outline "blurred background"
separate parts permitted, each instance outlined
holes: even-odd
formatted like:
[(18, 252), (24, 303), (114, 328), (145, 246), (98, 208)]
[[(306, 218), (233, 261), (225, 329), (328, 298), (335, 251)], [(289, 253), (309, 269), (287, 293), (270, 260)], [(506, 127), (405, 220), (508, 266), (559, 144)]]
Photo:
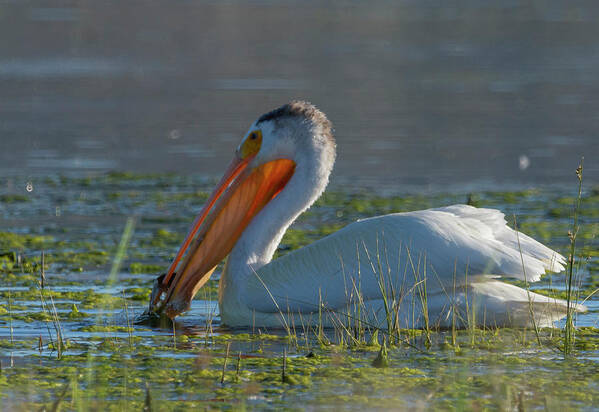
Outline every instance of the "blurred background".
[(549, 185), (577, 186), (574, 171), (582, 155), (585, 159), (585, 178), (592, 184), (599, 176), (599, 3), (593, 0), (568, 2), (527, 0), (481, 1), (265, 1), (92, 1), (54, 2), (36, 0), (0, 2), (0, 173), (28, 178), (50, 174), (87, 175), (113, 170), (219, 176), (247, 128), (259, 115), (292, 99), (307, 99), (323, 110), (333, 122), (338, 143), (338, 159), (332, 181), (333, 185), (354, 184), (397, 190), (458, 190)]

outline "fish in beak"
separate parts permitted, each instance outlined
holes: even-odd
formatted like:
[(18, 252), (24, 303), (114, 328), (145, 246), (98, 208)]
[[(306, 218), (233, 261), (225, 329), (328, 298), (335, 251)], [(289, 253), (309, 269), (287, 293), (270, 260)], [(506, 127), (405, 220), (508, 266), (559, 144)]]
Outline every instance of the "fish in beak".
[(258, 140), (253, 131), (237, 150), (234, 158), (193, 224), (170, 267), (165, 276), (156, 279), (150, 301), (150, 312), (164, 313), (171, 319), (190, 308), (191, 301), (200, 288), (206, 283), (219, 263), (228, 256), (245, 229), (256, 215), (282, 190), (293, 175), (295, 168), (295, 162), (288, 159), (278, 159), (255, 165), (255, 159), (261, 143), (261, 133)]

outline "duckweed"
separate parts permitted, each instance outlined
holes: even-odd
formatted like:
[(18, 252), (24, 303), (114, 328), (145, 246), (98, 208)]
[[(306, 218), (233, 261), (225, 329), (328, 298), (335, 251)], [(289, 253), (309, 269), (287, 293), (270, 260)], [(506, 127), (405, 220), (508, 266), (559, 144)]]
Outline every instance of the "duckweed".
[[(420, 330), (399, 330), (400, 339), (391, 343), (382, 332), (364, 335), (357, 343), (333, 330), (318, 331), (296, 325), (293, 331), (257, 329), (231, 330), (221, 326), (216, 307), (219, 269), (198, 295), (189, 314), (172, 324), (144, 327), (135, 324), (136, 317), (145, 309), (154, 277), (165, 270), (210, 188), (200, 179), (170, 175), (144, 175), (118, 172), (82, 178), (50, 176), (36, 183), (36, 196), (11, 202), (0, 237), (0, 409), (126, 410), (253, 409), (361, 409), (593, 410), (599, 402), (598, 356), (599, 352), (598, 292), (586, 302), (590, 312), (579, 315), (574, 355), (565, 359), (560, 353), (562, 329), (545, 328), (538, 331), (513, 329), (435, 330), (428, 335)], [(358, 218), (469, 201), (477, 206), (501, 208), (510, 219), (515, 213), (519, 229), (565, 253), (574, 193), (534, 189), (526, 191), (394, 196), (383, 197), (361, 192), (330, 191), (286, 233), (277, 254), (285, 254), (332, 232)], [(578, 294), (585, 298), (599, 287), (599, 196), (595, 189), (583, 198)], [(72, 213), (89, 218), (89, 223), (32, 223), (30, 227), (11, 226), (11, 217), (27, 222), (43, 204), (60, 204), (63, 215)], [(123, 227), (125, 217), (139, 216), (123, 264), (110, 276), (114, 255)], [(533, 291), (563, 298), (563, 274), (547, 274)], [(59, 186), (66, 193), (61, 200), (43, 193), (44, 184), (54, 193)], [(41, 251), (45, 251), (44, 284), (42, 289)], [(180, 206), (175, 216), (165, 205)]]
[(2, 194), (4, 195), (0, 195), (0, 203), (4, 203), (8, 204), (13, 203), (27, 202), (31, 200), (30, 199), (29, 197), (25, 195), (15, 194)]
[(0, 232), (0, 251), (14, 251), (27, 249), (28, 250), (42, 250), (52, 245), (53, 239), (51, 236), (47, 236), (24, 234), (9, 232)]
[(129, 272), (132, 273), (157, 274), (163, 272), (167, 269), (165, 265), (149, 264), (142, 263), (138, 262), (132, 262), (129, 266)]

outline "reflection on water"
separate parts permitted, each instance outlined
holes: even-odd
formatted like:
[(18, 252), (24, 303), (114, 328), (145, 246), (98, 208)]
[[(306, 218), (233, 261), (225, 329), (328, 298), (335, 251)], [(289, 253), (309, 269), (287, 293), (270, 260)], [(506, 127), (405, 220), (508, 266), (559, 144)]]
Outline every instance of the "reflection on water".
[(274, 90), (279, 89), (298, 90), (306, 87), (306, 82), (283, 79), (267, 79), (249, 78), (247, 79), (220, 79), (215, 81), (214, 84), (216, 89), (225, 90)]
[(586, 157), (586, 176), (592, 180), (598, 177), (597, 155), (599, 67), (599, 5), (591, 0), (569, 4), (542, 0), (493, 3), (466, 1), (454, 6), (433, 1), (371, 2), (366, 4), (338, 1), (324, 5), (308, 2), (169, 2), (161, 0), (141, 7), (119, 2), (84, 3), (75, 7), (53, 8), (40, 1), (0, 5), (0, 134), (4, 149), (0, 153), (0, 173), (38, 176), (50, 172), (81, 174), (113, 169), (218, 175), (248, 125), (260, 114), (293, 98), (309, 99), (327, 113), (335, 125), (339, 154), (333, 182), (358, 181), (398, 188), (496, 187), (500, 185), (573, 184), (573, 172), (581, 155)]
[(4, 80), (18, 80), (30, 78), (39, 79), (83, 77), (92, 76), (106, 76), (127, 74), (130, 70), (125, 63), (96, 58), (51, 58), (49, 59), (12, 59), (0, 61), (0, 77)]
[(80, 16), (80, 10), (75, 8), (61, 7), (54, 7), (50, 8), (46, 7), (32, 7), (29, 9), (28, 16), (29, 20), (33, 21), (48, 22), (75, 21), (79, 20)]

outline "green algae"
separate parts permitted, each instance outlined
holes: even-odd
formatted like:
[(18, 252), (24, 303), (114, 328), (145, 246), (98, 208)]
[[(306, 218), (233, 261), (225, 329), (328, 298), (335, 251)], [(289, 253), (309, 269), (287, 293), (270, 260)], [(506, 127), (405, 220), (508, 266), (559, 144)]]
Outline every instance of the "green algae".
[(107, 251), (99, 250), (84, 251), (86, 252), (62, 251), (48, 254), (48, 262), (58, 263), (64, 267), (69, 267), (71, 271), (80, 272), (84, 271), (84, 268), (95, 267), (106, 265), (110, 261), (110, 256)]
[[(6, 289), (0, 290), (0, 349), (1, 353), (0, 400), (3, 409), (51, 409), (56, 400), (63, 409), (141, 410), (150, 403), (155, 410), (220, 409), (292, 409), (298, 406), (317, 409), (471, 409), (532, 410), (593, 409), (598, 403), (597, 354), (599, 350), (599, 332), (592, 326), (577, 328), (574, 356), (565, 360), (559, 354), (562, 330), (541, 328), (538, 342), (532, 330), (457, 330), (454, 343), (449, 331), (432, 331), (430, 345), (421, 330), (400, 330), (401, 341), (386, 347), (385, 367), (372, 363), (384, 349), (378, 342), (351, 343), (329, 330), (325, 341), (309, 329), (290, 334), (274, 330), (226, 330), (197, 301), (192, 312), (173, 325), (148, 329), (132, 325), (134, 317), (144, 309), (155, 274), (163, 272), (182, 239), (195, 212), (206, 198), (206, 190), (196, 188), (192, 180), (174, 176), (113, 173), (80, 179), (46, 178), (48, 186), (73, 187), (90, 195), (73, 200), (79, 208), (91, 207), (120, 216), (111, 227), (102, 227), (97, 236), (76, 238), (81, 229), (46, 227), (10, 228), (0, 233), (0, 280)], [(536, 189), (516, 192), (487, 192), (454, 195), (438, 194), (382, 197), (363, 192), (348, 194), (340, 191), (328, 193), (287, 232), (277, 254), (283, 254), (319, 239), (358, 218), (381, 213), (390, 213), (470, 201), (479, 206), (501, 208), (511, 221), (515, 213), (519, 229), (565, 252), (573, 194), (546, 192)], [(599, 286), (599, 254), (597, 245), (599, 197), (596, 192), (583, 198), (583, 246), (579, 251), (585, 262), (580, 268), (581, 297)], [(139, 209), (149, 211), (140, 218), (115, 288), (107, 288), (106, 276), (122, 231), (122, 216), (135, 215)], [(537, 292), (561, 297), (561, 275), (546, 275)], [(197, 299), (215, 303), (218, 285), (218, 273), (198, 294)], [(45, 251), (46, 288), (40, 290), (41, 250)], [(188, 205), (186, 211), (174, 216), (164, 212), (172, 204)], [(57, 329), (65, 336), (59, 360)], [(597, 312), (584, 315), (589, 322), (596, 322)], [(12, 367), (7, 359), (11, 353), (18, 358)], [(228, 344), (230, 351), (221, 385)], [(38, 200), (31, 198), (26, 207), (35, 206)], [(283, 356), (286, 352), (286, 367), (283, 375)], [(598, 295), (589, 300), (596, 306)], [(39, 296), (44, 296), (44, 310)]]
[(143, 287), (136, 287), (132, 288), (128, 288), (124, 290), (125, 294), (129, 295), (129, 299), (136, 301), (142, 301), (147, 302), (150, 296), (151, 290), (149, 287), (141, 288)]
[(163, 248), (173, 247), (176, 246), (182, 242), (184, 234), (170, 231), (166, 229), (158, 229), (149, 237), (141, 240), (140, 245), (144, 247)]
[(53, 237), (27, 234), (22, 234), (10, 232), (0, 232), (0, 251), (7, 251), (22, 250), (26, 249), (31, 250), (42, 250), (48, 248), (53, 243)]
[(5, 204), (18, 203), (28, 202), (31, 200), (29, 196), (17, 194), (2, 194), (4, 195), (0, 195), (0, 203), (7, 203)]
[(76, 304), (72, 303), (71, 311), (67, 314), (67, 318), (71, 320), (77, 319), (81, 319), (87, 317), (88, 317), (88, 315), (84, 313), (79, 311)]
[[(128, 333), (131, 329), (130, 327), (113, 325), (87, 325), (89, 326), (84, 326), (77, 329), (78, 331), (87, 332), (123, 332)], [(136, 328), (137, 332), (149, 329), (144, 329)]]
[(138, 262), (132, 262), (129, 266), (129, 273), (134, 273), (155, 274), (164, 272), (168, 268), (164, 265), (150, 264)]
[(375, 359), (373, 360), (372, 365), (373, 366), (377, 368), (382, 368), (387, 367), (389, 366), (387, 349), (385, 344), (383, 344), (380, 348), (380, 349)]
[[(89, 378), (85, 368), (91, 358), (84, 353), (79, 356), (66, 355), (60, 361), (42, 357), (42, 364), (34, 363), (25, 368), (15, 367), (6, 372), (11, 383), (0, 383), (2, 388), (19, 386), (21, 395), (46, 391), (48, 403), (57, 396), (56, 392), (68, 382), (76, 382), (86, 405), (108, 405), (108, 399), (120, 399), (126, 395), (130, 400), (129, 408), (144, 403), (146, 382), (152, 390), (153, 400), (174, 409), (189, 406), (192, 401), (200, 404), (217, 399), (220, 406), (235, 407), (239, 401), (247, 402), (257, 396), (270, 399), (269, 403), (280, 406), (292, 405), (296, 402), (323, 407), (341, 404), (373, 408), (397, 407), (397, 405), (414, 406), (415, 399), (426, 397), (428, 408), (467, 405), (482, 397), (488, 407), (498, 407), (505, 399), (506, 392), (526, 388), (527, 392), (534, 394), (550, 389), (553, 401), (560, 405), (591, 404), (595, 401), (596, 382), (593, 378), (592, 368), (584, 363), (560, 365), (554, 361), (533, 357), (509, 356), (502, 362), (498, 362), (506, 356), (489, 356), (483, 352), (473, 352), (473, 356), (439, 358), (432, 352), (425, 362), (415, 353), (401, 355), (401, 349), (389, 350), (389, 368), (370, 367), (368, 359), (345, 352), (332, 354), (318, 350), (315, 356), (287, 357), (286, 375), (282, 377), (282, 356), (255, 358), (242, 357), (237, 371), (232, 356), (225, 371), (224, 385), (220, 384), (224, 360), (221, 347), (209, 349), (192, 347), (182, 351), (195, 355), (191, 358), (157, 357), (139, 341), (133, 351), (124, 351), (127, 342), (107, 339), (97, 349), (113, 351), (111, 355), (95, 355), (91, 360), (91, 374)], [(566, 388), (555, 380), (553, 374), (562, 372), (566, 366), (572, 383)], [(494, 373), (490, 376), (471, 374), (472, 365), (491, 368)], [(526, 405), (531, 408), (543, 406), (545, 397), (526, 397)], [(127, 331), (121, 328), (94, 328), (101, 332)], [(78, 401), (69, 394), (65, 402)], [(296, 352), (290, 346), (287, 351), (292, 355)], [(46, 380), (47, 375), (53, 377), (52, 383)], [(187, 398), (187, 402), (180, 402), (181, 397)]]

